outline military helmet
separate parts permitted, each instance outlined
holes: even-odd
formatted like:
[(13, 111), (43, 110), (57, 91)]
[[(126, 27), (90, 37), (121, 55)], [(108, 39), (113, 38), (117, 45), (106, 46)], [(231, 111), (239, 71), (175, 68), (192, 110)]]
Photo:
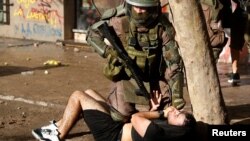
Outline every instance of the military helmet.
[[(160, 4), (160, 0), (126, 0), (126, 12), (132, 22), (136, 24), (134, 25), (141, 26), (146, 26), (146, 27), (157, 21), (156, 19), (159, 17), (161, 9)], [(133, 8), (133, 6), (137, 7), (141, 7), (147, 10), (146, 11), (145, 13), (140, 13), (138, 14)]]
[(126, 0), (127, 3), (135, 6), (144, 7), (149, 7), (158, 6), (160, 2), (159, 0)]

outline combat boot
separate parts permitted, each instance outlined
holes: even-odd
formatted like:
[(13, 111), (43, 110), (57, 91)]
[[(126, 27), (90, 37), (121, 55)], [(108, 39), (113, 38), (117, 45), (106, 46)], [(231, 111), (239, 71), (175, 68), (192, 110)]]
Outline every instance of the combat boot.
[(179, 94), (173, 94), (172, 97), (172, 106), (176, 107), (178, 110), (182, 109), (185, 105), (186, 103), (183, 97)]

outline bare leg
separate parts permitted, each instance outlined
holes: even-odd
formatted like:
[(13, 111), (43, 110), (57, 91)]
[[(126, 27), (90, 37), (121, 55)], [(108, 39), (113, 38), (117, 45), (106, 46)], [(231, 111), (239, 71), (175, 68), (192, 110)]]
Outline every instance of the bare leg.
[[(90, 90), (86, 90), (87, 94), (80, 91), (75, 91), (69, 98), (68, 103), (65, 109), (63, 116), (64, 117), (55, 124), (58, 126), (58, 130), (60, 133), (60, 139), (66, 138), (65, 137), (76, 122), (79, 118), (79, 117), (83, 110), (89, 109), (93, 109), (101, 111), (105, 113), (109, 113), (107, 109), (103, 106), (103, 102), (98, 101), (96, 100), (92, 97), (88, 95), (89, 94), (94, 96), (98, 97), (96, 93), (95, 95), (95, 92)], [(98, 100), (101, 100), (101, 97), (99, 97), (100, 99)]]
[(101, 94), (91, 89), (88, 89), (84, 91), (84, 92), (98, 101), (102, 102), (106, 102), (106, 99), (104, 97), (103, 98)]
[(231, 52), (232, 64), (232, 69), (233, 73), (238, 73), (238, 66), (240, 55), (240, 51), (235, 49), (231, 48)]
[[(88, 89), (84, 91), (85, 93), (85, 94), (89, 95), (89, 96), (94, 98), (95, 100), (106, 103), (106, 102), (105, 98), (101, 96), (101, 94), (91, 89)], [(58, 125), (61, 125), (61, 121), (63, 120), (59, 120), (59, 122), (58, 120), (56, 124)], [(81, 91), (80, 93), (82, 93)]]

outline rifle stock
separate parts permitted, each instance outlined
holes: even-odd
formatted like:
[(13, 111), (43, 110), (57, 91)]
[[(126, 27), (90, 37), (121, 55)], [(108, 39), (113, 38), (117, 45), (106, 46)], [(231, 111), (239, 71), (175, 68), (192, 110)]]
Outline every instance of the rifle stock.
[(150, 95), (145, 87), (144, 83), (143, 85), (143, 80), (142, 73), (140, 69), (128, 55), (124, 48), (120, 39), (117, 35), (113, 27), (111, 27), (105, 22), (98, 27), (98, 28), (100, 31), (104, 36), (110, 43), (116, 51), (118, 55), (129, 69), (131, 71), (132, 75), (140, 89), (140, 90), (144, 96), (148, 99), (150, 99)]

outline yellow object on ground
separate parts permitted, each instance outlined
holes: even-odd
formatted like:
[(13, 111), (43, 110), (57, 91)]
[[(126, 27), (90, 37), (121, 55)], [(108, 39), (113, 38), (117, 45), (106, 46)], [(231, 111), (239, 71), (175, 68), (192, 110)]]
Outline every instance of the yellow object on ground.
[(59, 61), (53, 60), (49, 60), (43, 63), (45, 66), (60, 66), (61, 64), (61, 62)]

